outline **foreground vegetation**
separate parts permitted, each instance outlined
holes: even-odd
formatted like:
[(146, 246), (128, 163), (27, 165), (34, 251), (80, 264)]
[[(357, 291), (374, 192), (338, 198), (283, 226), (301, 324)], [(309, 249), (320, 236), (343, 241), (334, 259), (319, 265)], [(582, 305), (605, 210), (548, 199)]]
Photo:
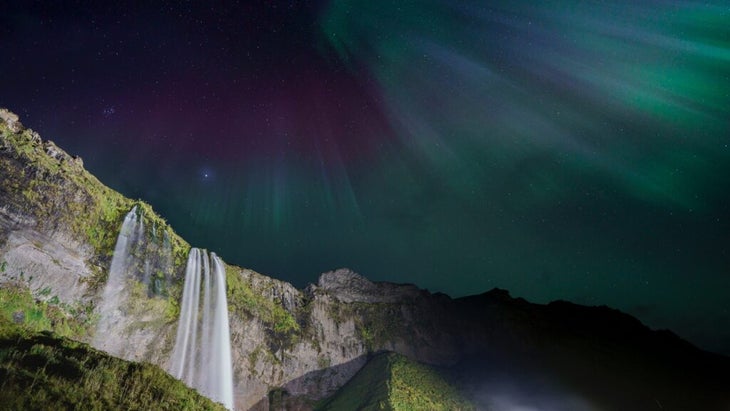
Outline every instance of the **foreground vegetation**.
[(401, 411), (420, 410), (445, 411), (474, 410), (474, 406), (464, 399), (455, 388), (448, 383), (437, 371), (425, 365), (412, 361), (401, 355), (393, 353), (384, 353), (378, 355), (371, 360), (344, 386), (332, 397), (321, 404), (317, 409), (321, 411), (328, 411), (356, 409), (366, 411), (384, 410)]
[(0, 317), (0, 405), (6, 410), (225, 410), (222, 406), (204, 397), (169, 375), (158, 367), (147, 363), (135, 363), (112, 357), (85, 344), (59, 337), (47, 331), (37, 332), (22, 328)]
[[(67, 304), (59, 301), (57, 296), (53, 295), (51, 288), (46, 288), (40, 291), (39, 295), (46, 300), (35, 299), (26, 283), (19, 281), (14, 282), (7, 282), (0, 286), (0, 320), (8, 323), (12, 322), (21, 324), (30, 331), (53, 331), (60, 336), (80, 340), (89, 335), (91, 327), (95, 324), (96, 318), (91, 304)], [(2, 274), (2, 263), (0, 263), (0, 274)]]

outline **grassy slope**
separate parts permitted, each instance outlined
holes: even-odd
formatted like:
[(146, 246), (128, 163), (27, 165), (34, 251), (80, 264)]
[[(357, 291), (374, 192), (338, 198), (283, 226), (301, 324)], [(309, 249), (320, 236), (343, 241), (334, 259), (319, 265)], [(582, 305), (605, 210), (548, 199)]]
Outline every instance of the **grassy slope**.
[(355, 409), (368, 411), (373, 410), (391, 410), (395, 411), (416, 410), (474, 410), (473, 406), (461, 397), (455, 388), (450, 385), (433, 369), (425, 365), (417, 363), (395, 353), (385, 353), (377, 356), (370, 361), (344, 386), (334, 395), (319, 406), (319, 410), (336, 410)]
[[(22, 322), (25, 328), (32, 331), (52, 330), (59, 336), (77, 339), (81, 339), (87, 335), (95, 320), (92, 306), (78, 303), (71, 305), (59, 302), (57, 298), (52, 298), (47, 301), (35, 299), (26, 284), (19, 281), (12, 283), (3, 283), (0, 289), (0, 321), (11, 322)], [(3, 271), (0, 262), (0, 273)], [(46, 290), (41, 290), (42, 295)]]
[(0, 404), (4, 410), (57, 410), (61, 409), (96, 410), (223, 410), (223, 407), (198, 394), (154, 365), (143, 363), (134, 363), (112, 357), (85, 344), (59, 337), (47, 332), (35, 332), (26, 330), (0, 319)]

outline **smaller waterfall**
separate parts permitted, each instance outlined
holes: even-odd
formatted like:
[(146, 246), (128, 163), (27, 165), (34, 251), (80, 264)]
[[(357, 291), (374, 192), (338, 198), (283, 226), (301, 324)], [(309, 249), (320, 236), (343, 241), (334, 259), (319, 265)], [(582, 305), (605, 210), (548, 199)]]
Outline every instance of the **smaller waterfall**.
[(100, 318), (98, 323), (93, 345), (113, 354), (118, 354), (109, 346), (114, 340), (109, 338), (110, 333), (116, 331), (115, 326), (119, 323), (119, 319), (122, 315), (120, 308), (126, 297), (125, 286), (132, 263), (132, 250), (137, 246), (139, 229), (141, 225), (136, 206), (125, 216), (125, 218), (118, 236), (102, 300), (99, 308)]
[(223, 404), (228, 409), (233, 410), (233, 395), (232, 370), (225, 275), (225, 269), (222, 261), (212, 252), (209, 257), (207, 251), (191, 248), (188, 259), (176, 340), (170, 364), (170, 373), (190, 386), (197, 389), (204, 395)]
[(161, 270), (162, 276), (156, 276), (153, 283), (153, 289), (158, 290), (166, 290), (169, 288), (171, 281), (171, 272), (173, 268), (172, 249), (170, 238), (166, 229), (163, 233), (162, 248), (162, 254), (164, 257), (161, 263)]
[[(144, 298), (156, 298), (166, 296), (173, 267), (172, 252), (169, 236), (166, 229), (162, 238), (150, 236), (150, 230), (146, 230), (144, 217), (139, 208), (135, 206), (125, 216), (117, 240), (102, 298), (97, 308), (100, 317), (92, 344), (96, 347), (116, 356), (128, 359), (139, 360), (142, 353), (134, 346), (125, 343), (125, 339), (134, 333), (145, 333), (142, 329), (132, 327), (135, 322), (150, 320), (134, 312), (134, 304)], [(150, 312), (147, 318), (157, 314)]]

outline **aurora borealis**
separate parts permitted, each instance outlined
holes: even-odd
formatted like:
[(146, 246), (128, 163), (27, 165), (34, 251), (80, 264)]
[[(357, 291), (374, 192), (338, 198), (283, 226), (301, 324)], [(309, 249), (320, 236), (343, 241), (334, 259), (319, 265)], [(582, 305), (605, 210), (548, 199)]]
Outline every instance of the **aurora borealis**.
[(348, 266), (371, 279), (411, 283), (458, 297), (499, 287), (535, 302), (563, 299), (585, 304), (605, 304), (626, 311), (653, 327), (668, 328), (703, 348), (730, 353), (730, 7), (722, 1), (615, 1), (407, 1), (347, 0), (312, 3), (275, 1), (214, 6), (173, 2), (126, 6), (27, 1), (5, 7), (0, 16), (0, 104), (19, 114), (23, 122), (71, 153), (82, 155), (87, 168), (113, 189), (151, 203), (192, 245), (214, 250), (227, 261), (303, 286), (327, 270)]

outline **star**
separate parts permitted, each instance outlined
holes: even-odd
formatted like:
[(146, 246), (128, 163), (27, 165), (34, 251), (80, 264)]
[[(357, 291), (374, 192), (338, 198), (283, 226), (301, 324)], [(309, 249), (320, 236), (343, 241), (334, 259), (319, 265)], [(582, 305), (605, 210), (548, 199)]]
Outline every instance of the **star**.
[(200, 181), (204, 183), (213, 181), (215, 178), (216, 174), (214, 170), (210, 167), (208, 166), (204, 166), (199, 169), (198, 173), (198, 177)]

